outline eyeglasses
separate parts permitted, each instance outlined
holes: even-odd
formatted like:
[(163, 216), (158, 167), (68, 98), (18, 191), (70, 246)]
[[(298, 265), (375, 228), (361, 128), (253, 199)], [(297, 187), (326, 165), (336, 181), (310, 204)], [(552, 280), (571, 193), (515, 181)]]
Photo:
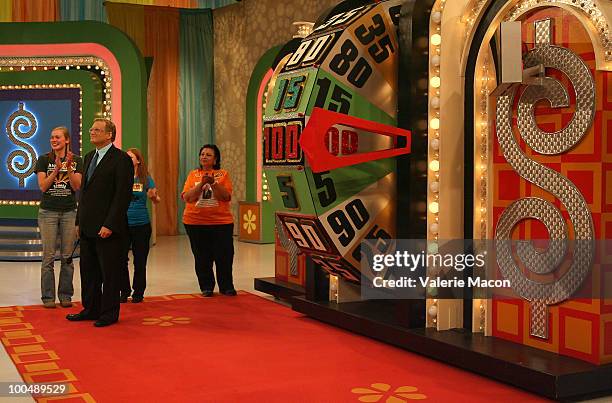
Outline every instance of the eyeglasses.
[(91, 132), (96, 133), (102, 133), (106, 131), (104, 129), (94, 128), (90, 128), (89, 130), (90, 134)]

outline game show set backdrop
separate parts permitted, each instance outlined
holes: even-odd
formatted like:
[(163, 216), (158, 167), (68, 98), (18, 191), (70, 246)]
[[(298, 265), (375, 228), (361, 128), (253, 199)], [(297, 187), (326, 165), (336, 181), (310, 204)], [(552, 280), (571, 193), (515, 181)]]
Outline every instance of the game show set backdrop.
[(146, 148), (146, 74), (143, 58), (126, 35), (110, 25), (96, 22), (72, 22), (61, 24), (39, 23), (24, 24), (10, 23), (1, 24), (0, 65), (0, 118), (2, 122), (0, 184), (0, 216), (5, 219), (32, 219), (37, 217), (37, 203), (40, 199), (35, 170), (37, 158), (50, 151), (50, 132), (55, 126), (66, 126), (71, 132), (71, 150), (77, 155), (83, 155), (92, 149), (87, 131), (95, 117), (111, 118), (117, 125), (116, 145), (123, 148), (130, 147)]
[[(120, 68), (140, 70), (137, 77), (128, 76), (121, 84), (131, 91), (116, 92), (118, 82), (106, 81), (93, 62), (80, 65), (75, 61), (72, 67), (65, 59), (55, 65), (37, 67), (37, 73), (57, 68), (49, 77), (59, 77), (62, 72), (75, 76), (82, 75), (80, 80), (63, 80), (59, 84), (99, 85), (102, 91), (110, 84), (111, 110), (113, 120), (119, 118), (126, 127), (118, 126), (125, 137), (139, 140), (122, 144), (127, 147), (138, 146), (152, 162), (150, 166), (160, 193), (166, 195), (156, 208), (154, 222), (158, 234), (176, 235), (181, 228), (182, 202), (178, 202), (178, 192), (188, 172), (197, 165), (197, 152), (190, 152), (193, 148), (214, 140), (213, 51), (213, 35), (212, 10), (235, 4), (235, 0), (123, 0), (110, 2), (94, 1), (78, 2), (63, 0), (4, 1), (0, 6), (0, 21), (21, 23), (13, 25), (3, 24), (10, 33), (5, 36), (5, 41), (17, 43), (23, 38), (24, 43), (50, 44), (56, 29), (62, 37), (59, 41), (82, 42), (84, 48), (56, 54), (60, 56), (98, 56), (88, 44), (99, 42), (115, 55)], [(83, 123), (88, 129), (93, 116), (104, 116), (106, 93), (90, 94), (83, 89)], [(21, 71), (22, 63), (17, 60), (13, 71), (3, 68), (0, 72), (23, 73), (29, 77), (33, 70), (33, 65)], [(141, 60), (129, 62), (122, 60), (121, 54), (129, 51), (136, 52)], [(98, 82), (87, 79), (84, 71), (100, 76)], [(114, 26), (122, 38), (118, 41), (114, 35), (106, 35)], [(79, 26), (77, 21), (97, 21), (102, 24)], [(43, 38), (37, 40), (28, 33), (33, 30), (39, 32)], [(89, 150), (87, 131), (83, 141), (84, 152)], [(48, 83), (42, 79), (23, 83), (35, 85)], [(20, 84), (20, 79), (10, 78), (2, 82)], [(41, 25), (34, 22), (66, 22), (62, 24)], [(118, 116), (119, 104), (129, 108)], [(16, 212), (12, 216), (22, 216), (22, 211), (36, 211), (30, 208)], [(45, 50), (39, 54), (55, 56), (54, 52)], [(95, 100), (99, 105), (89, 104), (88, 99)], [(16, 58), (24, 55), (17, 51)], [(51, 79), (47, 82), (54, 85), (55, 81)], [(48, 29), (51, 36), (45, 38)]]
[[(509, 364), (514, 370), (487, 372), (491, 376), (554, 398), (607, 389), (603, 380), (612, 360), (612, 322), (607, 212), (608, 158), (612, 48), (610, 3), (595, 1), (443, 1), (419, 2), (390, 0), (381, 2), (347, 1), (324, 12), (307, 33), (264, 54), (251, 80), (248, 116), (257, 140), (252, 147), (254, 172), (247, 187), (254, 186), (239, 211), (240, 240), (269, 243), (275, 235), (276, 277), (256, 279), (256, 289), (291, 299), (294, 310), (473, 370), (486, 363), (488, 369)], [(428, 287), (425, 300), (364, 300), (363, 285), (377, 275), (360, 262), (373, 253), (389, 253), (393, 238), (423, 238), (434, 251), (447, 239), (487, 240), (497, 247), (488, 263), (494, 279), (511, 279), (512, 287), (489, 294), (476, 286), (458, 298), (439, 297), (445, 290)], [(459, 328), (471, 333), (471, 346), (465, 346), (448, 330)], [(571, 387), (563, 386), (574, 376), (583, 377)], [(538, 242), (516, 249), (519, 241)], [(432, 346), (443, 342), (446, 354)], [(374, 240), (372, 250), (360, 241)], [(530, 381), (537, 372), (543, 382)], [(436, 329), (423, 332), (408, 329)]]
[[(275, 244), (275, 277), (255, 279), (255, 288), (289, 300), (293, 309), (321, 320), (556, 399), (610, 391), (612, 368), (611, 251), (604, 242), (610, 236), (612, 99), (612, 4), (604, 0), (395, 0), (299, 1), (281, 5), (270, 0), (245, 1), (215, 10), (163, 7), (156, 1), (142, 5), (106, 2), (103, 13), (96, 7), (71, 8), (66, 1), (47, 1), (46, 7), (32, 8), (32, 2), (6, 2), (0, 10), (5, 19), (57, 21), (81, 14), (103, 21), (0, 23), (0, 188), (0, 217), (7, 220), (35, 219), (37, 194), (33, 165), (48, 148), (49, 129), (58, 125), (70, 127), (74, 152), (81, 155), (92, 149), (86, 132), (95, 117), (110, 117), (118, 126), (117, 146), (145, 149), (163, 201), (156, 212), (157, 234), (179, 234), (181, 209), (178, 191), (187, 173), (197, 166), (197, 152), (203, 143), (218, 143), (235, 186), (233, 201), (240, 241)], [(391, 253), (394, 239), (423, 239), (435, 251), (447, 240), (488, 240), (497, 246), (486, 267), (498, 279), (512, 279), (512, 287), (490, 294), (474, 286), (460, 297), (444, 297), (443, 290), (428, 286), (424, 298), (367, 300), (362, 291), (377, 273), (363, 263), (374, 253)], [(184, 7), (202, 6), (190, 0)]]

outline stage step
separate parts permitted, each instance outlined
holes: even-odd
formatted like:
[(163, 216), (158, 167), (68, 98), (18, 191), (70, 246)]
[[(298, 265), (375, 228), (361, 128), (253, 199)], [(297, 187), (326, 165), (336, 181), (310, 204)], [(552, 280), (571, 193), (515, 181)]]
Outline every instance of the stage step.
[(37, 219), (2, 219), (0, 222), (0, 261), (40, 261), (42, 258), (42, 247)]
[(8, 251), (0, 249), (0, 261), (24, 261), (33, 262), (42, 260), (42, 251), (33, 252), (21, 251)]
[[(42, 245), (37, 219), (0, 219), (0, 261), (42, 261)], [(59, 252), (56, 255), (56, 259), (60, 259)], [(60, 240), (58, 235), (58, 248)], [(78, 257), (78, 252), (74, 254)]]

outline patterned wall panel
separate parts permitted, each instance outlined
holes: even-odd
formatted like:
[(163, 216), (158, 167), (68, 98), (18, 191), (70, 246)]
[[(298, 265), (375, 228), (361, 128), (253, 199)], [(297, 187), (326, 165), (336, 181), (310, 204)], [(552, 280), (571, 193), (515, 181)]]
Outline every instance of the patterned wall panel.
[(246, 97), (250, 76), (257, 62), (266, 51), (276, 45), (285, 43), (291, 39), (294, 32), (292, 21), (315, 21), (326, 9), (337, 4), (338, 0), (294, 0), (290, 2), (279, 2), (275, 0), (245, 0), (238, 4), (214, 10), (215, 88), (215, 108), (216, 142), (219, 146), (223, 156), (223, 166), (232, 176), (234, 192), (233, 202), (236, 206), (238, 201), (245, 199), (246, 174), (245, 170), (246, 162)]
[[(592, 231), (596, 240), (612, 237), (612, 193), (609, 189), (612, 183), (612, 73), (595, 70), (595, 54), (588, 34), (575, 16), (559, 8), (550, 7), (535, 11), (521, 18), (524, 54), (537, 47), (537, 21), (550, 19), (552, 24), (551, 44), (568, 49), (579, 57), (588, 69), (578, 77), (559, 71), (568, 68), (567, 63), (558, 69), (547, 68), (546, 75), (557, 79), (567, 91), (569, 107), (553, 108), (548, 101), (537, 102), (533, 114), (539, 130), (550, 133), (563, 131), (580, 120), (580, 112), (589, 115), (587, 120), (592, 123), (582, 138), (572, 139), (577, 144), (566, 151), (547, 153), (543, 150), (536, 151), (525, 124), (516, 114), (521, 107), (520, 97), (529, 98), (533, 91), (543, 91), (532, 86), (527, 90), (521, 88), (510, 107), (513, 111), (512, 120), (513, 134), (526, 157), (556, 172), (569, 180), (562, 187), (567, 194), (575, 186), (584, 199), (582, 208), (592, 220)], [(549, 305), (543, 317), (547, 332), (534, 335), (533, 306), (529, 301), (518, 299), (495, 299), (493, 305), (493, 336), (600, 364), (612, 361), (612, 330), (609, 300), (602, 298), (612, 266), (607, 256), (612, 256), (612, 251), (598, 251), (603, 253), (594, 255), (591, 274), (584, 279), (582, 291), (592, 292), (593, 298), (571, 299), (561, 303)], [(504, 222), (503, 215), (516, 200), (540, 200), (541, 205), (549, 202), (560, 211), (560, 219), (566, 223), (570, 239), (575, 239), (587, 225), (576, 224), (575, 214), (542, 183), (536, 186), (537, 180), (529, 181), (519, 176), (501, 150), (498, 132), (492, 148), (493, 172), (493, 228), (499, 230), (499, 224)], [(513, 239), (548, 239), (553, 237), (553, 228), (548, 228), (539, 220), (528, 218), (519, 222), (510, 232)], [(542, 142), (548, 148), (563, 148), (561, 134), (533, 134), (545, 137)], [(588, 106), (581, 105), (585, 98), (580, 83), (590, 73), (595, 94), (593, 111), (592, 89), (587, 92)], [(539, 282), (558, 281), (566, 270), (532, 277)], [(531, 109), (522, 116), (532, 116)]]

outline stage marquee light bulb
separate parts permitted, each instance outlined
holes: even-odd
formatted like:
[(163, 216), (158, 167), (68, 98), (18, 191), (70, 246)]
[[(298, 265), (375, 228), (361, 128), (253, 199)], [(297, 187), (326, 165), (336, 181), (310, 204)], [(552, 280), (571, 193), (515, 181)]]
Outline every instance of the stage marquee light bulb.
[(440, 140), (437, 138), (433, 138), (431, 141), (431, 148), (436, 151), (438, 151), (440, 147)]
[(432, 21), (435, 23), (440, 23), (441, 21), (441, 15), (442, 15), (440, 11), (435, 11), (437, 12), (432, 13)]
[(440, 104), (440, 100), (439, 97), (435, 96), (431, 98), (431, 107), (435, 109), (439, 109)]
[(441, 43), (441, 35), (437, 34), (435, 34), (431, 36), (431, 43), (436, 46), (439, 46)]
[(429, 254), (437, 254), (439, 249), (438, 243), (436, 242), (429, 242), (428, 245), (427, 249)]
[(438, 202), (431, 202), (429, 205), (429, 209), (431, 213), (436, 214), (439, 212), (439, 206)]
[(432, 65), (437, 67), (440, 66), (440, 57), (439, 55), (435, 55), (431, 57), (431, 61)]
[(430, 170), (431, 170), (434, 172), (438, 172), (440, 167), (439, 165), (439, 161), (437, 160), (432, 160), (429, 165)]

